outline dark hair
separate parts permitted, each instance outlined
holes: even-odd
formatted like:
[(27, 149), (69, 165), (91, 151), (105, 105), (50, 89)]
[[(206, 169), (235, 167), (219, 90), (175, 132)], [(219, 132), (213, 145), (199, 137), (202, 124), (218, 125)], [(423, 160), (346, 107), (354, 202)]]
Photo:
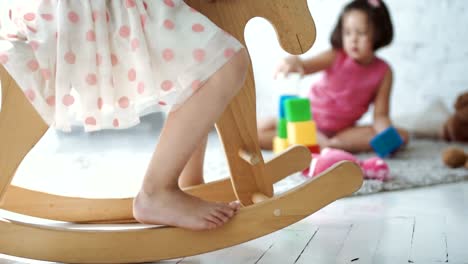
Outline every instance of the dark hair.
[(341, 49), (343, 44), (342, 41), (342, 22), (345, 14), (353, 10), (358, 10), (364, 12), (367, 16), (374, 29), (373, 45), (373, 49), (376, 50), (391, 43), (393, 38), (393, 27), (389, 12), (385, 4), (382, 0), (355, 0), (345, 6), (345, 7), (341, 13), (338, 21), (332, 33), (330, 40), (332, 46), (336, 49)]

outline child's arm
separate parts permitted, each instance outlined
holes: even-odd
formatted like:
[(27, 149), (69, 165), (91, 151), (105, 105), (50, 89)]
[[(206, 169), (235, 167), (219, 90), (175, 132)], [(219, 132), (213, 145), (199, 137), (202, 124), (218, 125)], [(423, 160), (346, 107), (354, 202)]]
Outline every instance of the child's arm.
[(391, 121), (389, 116), (390, 100), (391, 89), (393, 80), (393, 74), (391, 68), (389, 68), (379, 88), (375, 98), (374, 105), (374, 122), (373, 126), (377, 133), (381, 132), (387, 128), (391, 125)]
[(275, 72), (274, 77), (275, 78), (280, 74), (284, 74), (286, 77), (289, 73), (296, 72), (302, 75), (311, 74), (325, 69), (331, 66), (336, 56), (336, 51), (332, 49), (321, 53), (316, 56), (306, 59), (302, 60), (299, 56), (291, 56), (287, 57), (281, 61)]

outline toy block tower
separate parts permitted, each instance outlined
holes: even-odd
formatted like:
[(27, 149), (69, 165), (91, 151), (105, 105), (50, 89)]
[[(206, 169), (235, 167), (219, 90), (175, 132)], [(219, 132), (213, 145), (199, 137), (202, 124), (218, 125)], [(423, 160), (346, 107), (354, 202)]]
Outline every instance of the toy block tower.
[(300, 98), (296, 96), (286, 96), (288, 95), (280, 97), (280, 115), (278, 119), (277, 130), (277, 135), (274, 140), (273, 145), (273, 151), (277, 153), (282, 151), (292, 144), (298, 144), (305, 145), (313, 153), (320, 153), (320, 149), (317, 143), (316, 129), (316, 125), (312, 118), (310, 104), (309, 100), (306, 98)]
[(273, 149), (274, 153), (278, 153), (283, 151), (284, 150), (289, 146), (287, 130), (287, 123), (285, 111), (285, 106), (284, 108), (285, 103), (288, 99), (297, 98), (297, 96), (293, 95), (282, 95), (279, 100), (279, 115), (277, 125), (277, 136), (274, 138), (273, 143)]
[(310, 102), (308, 98), (294, 98), (288, 99), (285, 103), (285, 111), (287, 124), (288, 142), (290, 144), (299, 144), (304, 145), (310, 149), (311, 153), (320, 153), (320, 149), (318, 145), (317, 138), (317, 130), (315, 122), (313, 120), (311, 112)]

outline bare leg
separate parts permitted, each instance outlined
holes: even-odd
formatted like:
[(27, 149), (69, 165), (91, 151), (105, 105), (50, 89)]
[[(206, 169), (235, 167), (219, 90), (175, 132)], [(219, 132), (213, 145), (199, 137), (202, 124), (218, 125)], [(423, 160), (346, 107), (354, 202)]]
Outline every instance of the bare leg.
[(277, 133), (277, 119), (272, 117), (263, 120), (259, 120), (257, 125), (258, 129), (259, 145), (261, 149), (268, 150), (272, 150), (273, 148), (273, 140)]
[(203, 172), (204, 159), (207, 143), (208, 138), (205, 137), (192, 155), (190, 159), (184, 168), (178, 180), (180, 188), (184, 188), (197, 185), (204, 183)]
[[(372, 151), (372, 148), (369, 143), (372, 139), (372, 138), (376, 136), (376, 132), (372, 126), (361, 126), (357, 127), (353, 127), (346, 129), (335, 136), (329, 139), (326, 145), (329, 147), (340, 149), (353, 153), (362, 152)], [(405, 144), (407, 144), (409, 140), (408, 132), (402, 129), (397, 129), (400, 135), (403, 139)]]
[(248, 64), (248, 56), (245, 50), (241, 50), (225, 65), (216, 73), (193, 95), (187, 101), (180, 109), (169, 114), (160, 136), (160, 140), (151, 160), (140, 191), (134, 200), (133, 213), (136, 220), (142, 223), (151, 224), (162, 224), (197, 230), (211, 229), (221, 226), (231, 218), (239, 207), (237, 203), (228, 204), (207, 202), (187, 194), (179, 188), (178, 179), (193, 153), (212, 128), (216, 120), (220, 117), (228, 103), (239, 90), (244, 82)]
[[(262, 149), (267, 150), (273, 150), (273, 140), (277, 133), (277, 119), (273, 118), (267, 118), (258, 122), (258, 130), (259, 144)], [(317, 139), (318, 143), (321, 148), (328, 146), (328, 138), (324, 134), (317, 130)]]

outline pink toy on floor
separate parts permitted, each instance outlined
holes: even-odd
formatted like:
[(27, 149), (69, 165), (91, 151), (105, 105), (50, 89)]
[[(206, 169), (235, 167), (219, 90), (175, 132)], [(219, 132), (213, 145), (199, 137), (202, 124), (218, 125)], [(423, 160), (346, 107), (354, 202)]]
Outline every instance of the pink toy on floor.
[(373, 157), (362, 161), (350, 153), (342, 150), (330, 148), (324, 148), (320, 154), (312, 154), (313, 159), (312, 160), (311, 165), (308, 171), (304, 171), (303, 175), (307, 177), (313, 177), (319, 174), (329, 168), (336, 163), (342, 161), (349, 161), (354, 162), (360, 166), (363, 171), (364, 177), (366, 179), (371, 179), (383, 181), (386, 181), (390, 179), (390, 174), (389, 167), (386, 162), (382, 159), (378, 157)]

